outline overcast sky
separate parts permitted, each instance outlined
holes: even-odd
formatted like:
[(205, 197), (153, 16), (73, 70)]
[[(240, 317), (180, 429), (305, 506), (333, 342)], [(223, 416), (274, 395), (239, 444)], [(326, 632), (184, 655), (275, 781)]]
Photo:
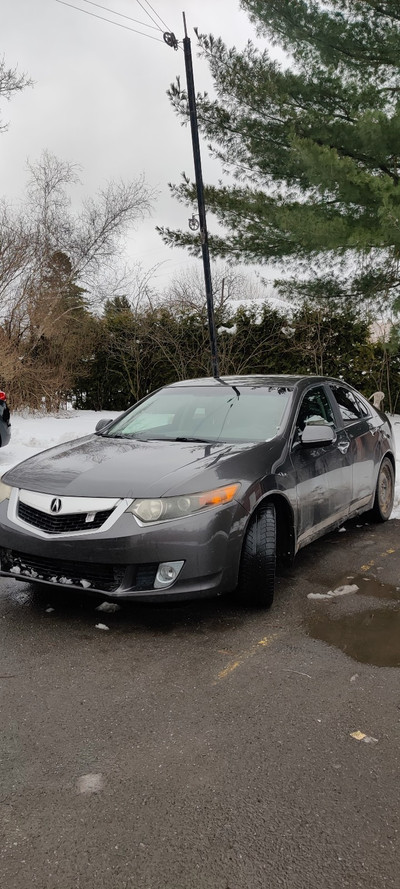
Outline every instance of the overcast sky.
[[(187, 225), (188, 211), (169, 196), (167, 182), (178, 182), (183, 169), (193, 178), (193, 162), (189, 128), (181, 128), (166, 95), (166, 90), (177, 74), (185, 81), (183, 52), (170, 49), (165, 44), (93, 17), (90, 12), (161, 39), (161, 32), (143, 27), (82, 0), (67, 0), (84, 13), (54, 0), (1, 0), (1, 51), (9, 67), (17, 65), (35, 81), (34, 85), (1, 106), (1, 117), (9, 123), (8, 131), (0, 136), (2, 181), (1, 194), (14, 201), (22, 197), (26, 176), (26, 161), (36, 161), (44, 149), (80, 167), (81, 194), (93, 194), (112, 178), (130, 180), (144, 173), (148, 183), (159, 191), (153, 216), (129, 238), (129, 255), (141, 261), (145, 269), (163, 262), (158, 278), (160, 285), (194, 261), (183, 251), (166, 248), (154, 229), (156, 224), (183, 227)], [(128, 0), (99, 0), (100, 5), (152, 25), (142, 6), (155, 18), (154, 9), (180, 40), (183, 36), (182, 9), (185, 13), (194, 56), (195, 87), (200, 90), (210, 87), (206, 66), (195, 56), (196, 44), (193, 28), (223, 36), (227, 43), (242, 47), (254, 31), (247, 17), (239, 8), (238, 0)], [(202, 148), (204, 178), (216, 178), (217, 171)]]

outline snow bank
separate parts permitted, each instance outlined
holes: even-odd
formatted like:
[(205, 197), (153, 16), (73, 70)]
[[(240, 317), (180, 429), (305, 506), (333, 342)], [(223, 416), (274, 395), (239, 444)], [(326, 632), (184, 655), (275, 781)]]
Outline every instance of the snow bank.
[(11, 442), (5, 448), (0, 449), (0, 477), (9, 468), (40, 451), (94, 432), (97, 422), (103, 418), (111, 419), (117, 416), (119, 412), (100, 412), (80, 410), (70, 410), (52, 414), (42, 414), (38, 412), (12, 412)]

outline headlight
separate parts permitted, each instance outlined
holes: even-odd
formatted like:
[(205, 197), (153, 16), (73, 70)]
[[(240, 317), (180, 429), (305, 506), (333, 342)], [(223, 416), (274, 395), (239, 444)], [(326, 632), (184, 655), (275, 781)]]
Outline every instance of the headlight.
[(0, 502), (4, 501), (9, 499), (11, 492), (11, 487), (3, 483), (0, 478)]
[(127, 510), (135, 515), (143, 523), (162, 521), (184, 517), (201, 510), (229, 503), (234, 497), (240, 487), (239, 482), (208, 491), (194, 494), (162, 498), (142, 499), (135, 500)]

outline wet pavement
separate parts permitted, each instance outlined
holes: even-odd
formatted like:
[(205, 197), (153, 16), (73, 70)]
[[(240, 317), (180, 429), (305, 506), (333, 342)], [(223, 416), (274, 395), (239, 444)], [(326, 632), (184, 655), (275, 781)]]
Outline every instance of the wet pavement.
[[(305, 613), (303, 624), (306, 633), (315, 639), (336, 647), (358, 662), (382, 667), (400, 667), (400, 543), (397, 539), (399, 529), (392, 524), (384, 528), (384, 537), (380, 537), (383, 529), (354, 522), (346, 525), (346, 532), (354, 542), (354, 550), (358, 552), (360, 545), (360, 530), (363, 538), (363, 553), (367, 553), (367, 558), (358, 572), (346, 574), (332, 572), (329, 589), (316, 594), (309, 594), (308, 607)], [(332, 544), (339, 538), (332, 534), (329, 539)], [(378, 548), (372, 559), (371, 552), (377, 542)], [(378, 546), (381, 539), (385, 541), (385, 549)]]
[(96, 611), (99, 600), (52, 591), (37, 593), (27, 584), (0, 579), (0, 886), (6, 889), (244, 889), (359, 889), (398, 889), (400, 737), (400, 521), (374, 526), (358, 520), (301, 551), (293, 569), (278, 579), (276, 600), (269, 613), (237, 608), (227, 598), (169, 606), (124, 606), (116, 612)]
[(400, 613), (397, 609), (376, 609), (335, 616), (331, 614), (314, 614), (310, 616), (305, 625), (307, 633), (313, 637), (336, 647), (355, 660), (364, 664), (370, 664), (382, 667), (400, 667)]

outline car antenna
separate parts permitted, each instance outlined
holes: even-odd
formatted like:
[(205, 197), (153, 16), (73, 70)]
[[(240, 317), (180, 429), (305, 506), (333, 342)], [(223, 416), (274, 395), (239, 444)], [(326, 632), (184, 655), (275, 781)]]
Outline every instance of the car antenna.
[(223, 385), (227, 386), (233, 389), (238, 397), (240, 397), (240, 390), (234, 385), (219, 377), (214, 378)]

